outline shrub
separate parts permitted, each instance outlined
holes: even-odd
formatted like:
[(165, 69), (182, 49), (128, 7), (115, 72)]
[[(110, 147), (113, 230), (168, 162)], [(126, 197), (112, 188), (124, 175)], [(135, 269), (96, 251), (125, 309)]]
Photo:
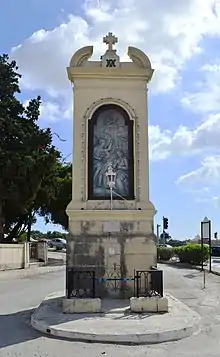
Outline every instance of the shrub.
[(201, 248), (201, 244), (188, 244), (183, 246), (177, 247), (174, 248), (174, 252), (178, 257), (181, 263), (189, 263), (194, 265), (198, 265), (208, 260), (209, 254), (209, 247), (205, 245), (203, 247), (203, 253)]
[(166, 261), (170, 260), (173, 255), (173, 250), (172, 248), (162, 247), (157, 247), (157, 260), (160, 261), (158, 260)]

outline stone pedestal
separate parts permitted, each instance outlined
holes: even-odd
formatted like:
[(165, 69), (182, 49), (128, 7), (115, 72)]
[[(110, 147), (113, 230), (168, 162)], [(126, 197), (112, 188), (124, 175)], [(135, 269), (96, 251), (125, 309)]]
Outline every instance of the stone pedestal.
[(77, 314), (86, 313), (97, 313), (101, 312), (101, 300), (98, 298), (92, 299), (86, 298), (88, 299), (63, 299), (62, 304), (62, 309), (63, 313), (69, 313)]
[(74, 235), (69, 238), (67, 254), (67, 269), (72, 268), (84, 270), (94, 270), (96, 279), (95, 288), (95, 294), (100, 297), (125, 298), (129, 298), (135, 295), (134, 280), (135, 270), (145, 270), (149, 269), (156, 264), (155, 255), (155, 246), (154, 237), (146, 234), (139, 235), (135, 233), (121, 232), (117, 234), (100, 234), (95, 235), (83, 233), (77, 236)]
[(142, 297), (138, 298), (132, 297), (130, 300), (130, 306), (131, 312), (138, 313), (150, 312), (151, 313), (163, 313), (168, 312), (168, 299), (165, 297)]
[[(156, 243), (153, 224), (155, 209), (149, 198), (148, 120), (147, 85), (154, 73), (147, 55), (135, 47), (129, 47), (127, 52), (132, 62), (120, 62), (120, 58), (113, 48), (113, 44), (117, 43), (117, 39), (111, 33), (103, 39), (110, 46), (99, 61), (88, 61), (93, 52), (93, 46), (88, 46), (81, 49), (74, 54), (67, 69), (69, 80), (74, 84), (74, 131), (72, 200), (68, 206), (66, 211), (69, 218), (69, 226), (70, 236), (67, 249), (67, 269), (74, 267), (81, 268), (95, 269), (97, 288), (101, 297), (107, 293), (113, 297), (125, 296), (125, 291), (133, 297), (134, 287), (132, 279), (135, 270), (147, 270), (156, 264)], [(110, 192), (107, 185), (106, 171), (110, 164), (116, 174), (113, 201), (110, 204)], [(112, 280), (104, 281), (98, 280), (107, 278)]]

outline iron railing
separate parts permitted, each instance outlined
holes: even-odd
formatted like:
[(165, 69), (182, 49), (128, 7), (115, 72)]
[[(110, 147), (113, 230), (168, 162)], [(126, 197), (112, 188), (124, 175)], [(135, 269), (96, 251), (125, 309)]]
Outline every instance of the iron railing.
[(163, 297), (163, 271), (161, 270), (157, 270), (157, 268), (152, 268), (151, 273), (151, 289), (159, 294), (159, 296)]
[(95, 271), (81, 270), (77, 270), (73, 268), (67, 270), (67, 295), (68, 299), (75, 298), (94, 298), (96, 297), (95, 290)]
[(154, 268), (150, 270), (143, 270), (135, 271), (134, 287), (136, 298), (142, 297), (152, 297), (154, 296), (163, 297), (163, 272), (160, 270), (156, 270), (158, 269)]
[(91, 270), (79, 270), (75, 268), (67, 269), (67, 298), (96, 298), (96, 288), (100, 283), (103, 284), (108, 291), (116, 292), (117, 290), (121, 290), (123, 286), (126, 287), (126, 282), (134, 282), (134, 295), (139, 298), (140, 297), (152, 297), (154, 296), (163, 297), (163, 271), (153, 268), (150, 270), (142, 270), (134, 271), (134, 277), (122, 277), (119, 275), (113, 275), (111, 274), (104, 277), (95, 277), (95, 271)]

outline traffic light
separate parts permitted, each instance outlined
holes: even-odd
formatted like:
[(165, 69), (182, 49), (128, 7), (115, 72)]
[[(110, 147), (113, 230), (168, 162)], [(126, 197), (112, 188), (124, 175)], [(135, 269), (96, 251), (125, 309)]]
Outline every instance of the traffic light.
[(214, 238), (217, 239), (217, 232), (214, 233)]
[(168, 229), (168, 218), (164, 217), (163, 218), (163, 227), (164, 231), (166, 229)]

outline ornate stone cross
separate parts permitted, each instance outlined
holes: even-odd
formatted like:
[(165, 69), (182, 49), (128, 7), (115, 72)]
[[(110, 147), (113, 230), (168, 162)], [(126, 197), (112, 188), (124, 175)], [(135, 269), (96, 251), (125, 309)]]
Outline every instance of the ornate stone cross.
[(115, 36), (110, 32), (109, 31), (108, 35), (103, 38), (103, 42), (107, 44), (108, 46), (108, 50), (111, 50), (109, 51), (113, 50), (113, 45), (117, 43), (118, 42), (118, 38)]

